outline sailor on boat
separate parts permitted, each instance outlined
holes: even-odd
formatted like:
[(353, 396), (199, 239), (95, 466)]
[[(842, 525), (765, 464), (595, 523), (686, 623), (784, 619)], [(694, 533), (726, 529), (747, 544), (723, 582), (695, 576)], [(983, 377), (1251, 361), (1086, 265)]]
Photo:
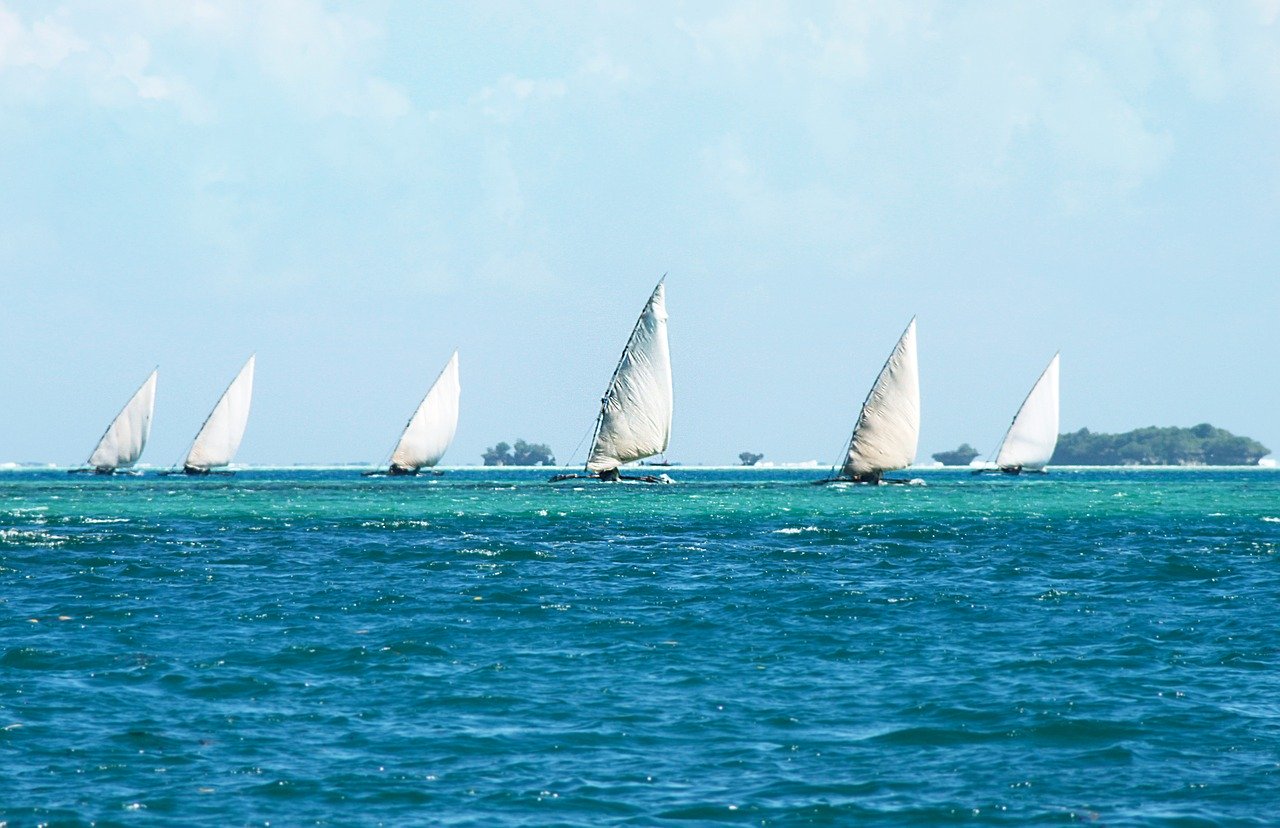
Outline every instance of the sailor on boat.
[(551, 482), (573, 479), (593, 479), (605, 482), (625, 481), (651, 483), (672, 483), (666, 475), (623, 476), (618, 468), (624, 464), (664, 453), (669, 443), (673, 410), (672, 378), (668, 343), (664, 277), (656, 286), (638, 319), (628, 340), (601, 402), (590, 451), (583, 474), (559, 474), (551, 478)]

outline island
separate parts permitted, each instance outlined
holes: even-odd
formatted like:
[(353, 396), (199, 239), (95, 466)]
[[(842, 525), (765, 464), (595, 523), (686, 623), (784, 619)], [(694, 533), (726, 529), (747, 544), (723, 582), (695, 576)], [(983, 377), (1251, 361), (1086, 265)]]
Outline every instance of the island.
[(1061, 434), (1051, 461), (1052, 465), (1081, 465), (1130, 466), (1163, 465), (1191, 466), (1198, 465), (1254, 465), (1271, 451), (1258, 441), (1203, 423), (1190, 428), (1170, 427), (1146, 427), (1119, 434), (1094, 433), (1085, 428), (1073, 433)]
[(505, 442), (501, 442), (485, 451), (482, 455), (484, 466), (555, 466), (555, 459), (549, 446), (544, 444), (531, 444), (521, 439), (516, 439), (514, 447)]
[(739, 459), (742, 466), (753, 466), (763, 459), (764, 455), (760, 453), (746, 452), (739, 453)]
[(931, 455), (934, 460), (946, 466), (966, 466), (979, 455), (979, 451), (973, 448), (968, 443), (964, 443), (954, 450), (935, 453)]

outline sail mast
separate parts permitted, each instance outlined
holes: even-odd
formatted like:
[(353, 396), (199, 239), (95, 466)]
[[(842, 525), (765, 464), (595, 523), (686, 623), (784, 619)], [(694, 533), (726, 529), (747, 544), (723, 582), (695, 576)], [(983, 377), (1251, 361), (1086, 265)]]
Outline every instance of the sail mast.
[(633, 328), (603, 396), (586, 465), (588, 472), (599, 472), (616, 468), (623, 463), (653, 455), (665, 450), (669, 439), (672, 410), (672, 395), (670, 363), (666, 326), (664, 276), (656, 286)]
[(614, 391), (619, 373), (626, 359), (647, 312), (659, 287), (664, 284), (666, 273), (660, 279), (651, 296), (639, 315), (627, 340), (622, 353), (612, 373), (599, 407), (592, 435), (591, 445), (585, 467), (596, 448), (596, 443), (605, 415), (608, 402)]

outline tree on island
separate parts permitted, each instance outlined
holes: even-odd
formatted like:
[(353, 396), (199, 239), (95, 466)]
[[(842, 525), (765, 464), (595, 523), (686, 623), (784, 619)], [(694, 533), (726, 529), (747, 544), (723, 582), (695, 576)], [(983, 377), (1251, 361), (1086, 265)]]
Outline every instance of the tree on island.
[(505, 442), (501, 442), (485, 451), (482, 456), (485, 466), (555, 466), (555, 458), (547, 444), (531, 444), (521, 439), (517, 439), (513, 447)]
[(1058, 465), (1255, 465), (1259, 459), (1270, 453), (1269, 449), (1256, 441), (1204, 423), (1191, 428), (1167, 427), (1147, 427), (1120, 434), (1092, 433), (1086, 428), (1074, 433), (1060, 435), (1051, 463)]
[(738, 455), (742, 466), (753, 466), (763, 459), (764, 455), (759, 453), (743, 452)]
[(981, 453), (968, 444), (964, 443), (956, 449), (932, 454), (933, 460), (948, 466), (966, 466)]

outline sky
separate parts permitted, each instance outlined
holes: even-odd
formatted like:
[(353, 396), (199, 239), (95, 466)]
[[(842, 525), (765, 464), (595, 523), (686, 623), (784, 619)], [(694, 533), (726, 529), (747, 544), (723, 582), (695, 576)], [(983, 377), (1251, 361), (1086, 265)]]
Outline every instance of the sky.
[(743, 450), (777, 461), (837, 460), (872, 381), (909, 318), (918, 315), (922, 404), (920, 458), (965, 442), (992, 453), (1027, 390), (1055, 352), (1062, 351), (1062, 430), (1213, 423), (1280, 449), (1280, 2), (733, 2), (324, 3), (317, 0), (0, 1), (0, 462), (79, 463), (148, 371), (160, 367), (154, 424), (144, 463), (176, 464), (226, 384), (251, 352), (258, 355), (253, 411), (238, 460), (249, 464), (377, 461), (386, 459), (404, 423), (455, 347), (460, 349), (463, 412), (446, 464), (477, 463), (485, 447), (518, 438), (550, 444), (561, 461), (583, 462), (602, 390), (650, 290), (665, 272), (675, 389), (672, 462), (732, 464)]

